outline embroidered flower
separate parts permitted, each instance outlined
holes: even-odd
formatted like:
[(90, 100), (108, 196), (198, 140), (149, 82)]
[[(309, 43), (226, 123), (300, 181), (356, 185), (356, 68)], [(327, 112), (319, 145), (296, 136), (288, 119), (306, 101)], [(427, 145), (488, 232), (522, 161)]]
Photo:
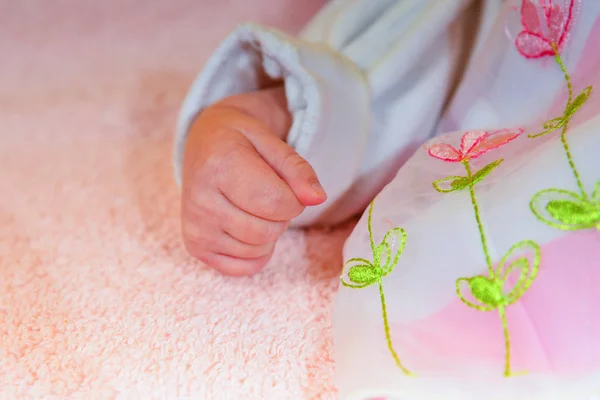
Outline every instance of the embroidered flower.
[[(461, 301), (469, 307), (479, 311), (486, 312), (498, 310), (503, 327), (505, 347), (505, 357), (504, 376), (509, 377), (513, 375), (511, 369), (511, 353), (510, 338), (506, 314), (506, 308), (520, 300), (529, 289), (536, 278), (539, 268), (541, 257), (540, 247), (534, 241), (526, 240), (515, 244), (494, 269), (488, 259), (489, 276), (481, 275), (470, 277), (461, 277), (456, 280), (456, 291)], [(476, 302), (469, 301), (463, 292), (466, 285)], [(510, 276), (517, 278), (515, 284), (506, 288)], [(525, 255), (515, 259), (516, 254), (526, 251)], [(482, 229), (480, 234), (484, 235)]]
[[(492, 132), (482, 131), (474, 131), (466, 132), (462, 137), (459, 149), (444, 143), (434, 145), (429, 150), (429, 154), (433, 157), (448, 162), (460, 162), (465, 168), (467, 176), (449, 176), (436, 180), (432, 184), (435, 190), (441, 193), (448, 193), (468, 189), (489, 274), (469, 277), (461, 277), (456, 280), (456, 291), (461, 301), (468, 306), (479, 311), (487, 311), (498, 310), (503, 328), (505, 348), (505, 356), (504, 377), (512, 376), (510, 337), (505, 310), (509, 306), (520, 299), (530, 287), (537, 274), (540, 258), (538, 245), (530, 241), (524, 241), (517, 243), (501, 261), (498, 267), (494, 268), (492, 256), (488, 246), (488, 241), (482, 220), (480, 210), (475, 191), (475, 186), (485, 178), (502, 163), (504, 159), (498, 159), (484, 166), (477, 171), (473, 171), (470, 161), (517, 138), (524, 131), (521, 129), (505, 129)], [(513, 253), (524, 248), (534, 249), (533, 263), (526, 256), (513, 261)], [(517, 284), (510, 290), (505, 288), (509, 276), (514, 270), (519, 272)], [(466, 283), (475, 302), (468, 300), (462, 293)]]
[(379, 287), (385, 335), (388, 348), (396, 364), (405, 375), (410, 376), (414, 375), (404, 366), (394, 348), (391, 337), (387, 308), (383, 288), (383, 278), (392, 272), (398, 263), (399, 258), (403, 251), (405, 246), (407, 237), (406, 233), (402, 228), (396, 227), (392, 227), (384, 236), (382, 241), (376, 245), (372, 227), (373, 207), (374, 201), (369, 205), (367, 226), (369, 234), (369, 240), (373, 257), (372, 261), (364, 258), (352, 258), (345, 263), (348, 266), (347, 275), (348, 280), (341, 278), (341, 283), (346, 287), (354, 289), (361, 289), (377, 283), (378, 289)]
[(522, 129), (505, 129), (492, 132), (482, 131), (471, 131), (467, 132), (463, 135), (459, 149), (457, 149), (450, 144), (442, 143), (431, 146), (428, 151), (431, 156), (438, 159), (449, 162), (462, 162), (477, 158), (489, 151), (493, 149), (501, 146), (517, 138), (523, 131)]
[(541, 58), (547, 56), (554, 56), (561, 51), (571, 28), (574, 18), (576, 2), (581, 0), (556, 0), (556, 2), (563, 1), (562, 5), (554, 4), (554, 0), (538, 0), (540, 7), (536, 5), (534, 0), (523, 0), (521, 8), (521, 22), (523, 29), (517, 36), (515, 40), (515, 44), (519, 52), (526, 58)]

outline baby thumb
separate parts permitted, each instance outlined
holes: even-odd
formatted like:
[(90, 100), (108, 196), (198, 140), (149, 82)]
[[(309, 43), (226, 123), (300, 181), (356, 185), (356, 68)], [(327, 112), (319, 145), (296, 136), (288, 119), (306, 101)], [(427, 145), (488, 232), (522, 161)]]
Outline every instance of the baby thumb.
[(283, 180), (287, 183), (301, 203), (306, 206), (312, 206), (322, 204), (327, 198), (325, 191), (321, 185), (317, 176), (311, 165), (292, 148), (286, 143), (277, 137), (269, 135), (260, 135), (260, 137), (253, 137), (251, 141), (260, 155)]
[(323, 203), (327, 198), (325, 191), (321, 185), (317, 176), (311, 165), (303, 158), (290, 148), (289, 150), (282, 152), (280, 160), (275, 160), (274, 164), (279, 166), (274, 168), (279, 175), (290, 187), (297, 197), (300, 202), (307, 206), (313, 206)]

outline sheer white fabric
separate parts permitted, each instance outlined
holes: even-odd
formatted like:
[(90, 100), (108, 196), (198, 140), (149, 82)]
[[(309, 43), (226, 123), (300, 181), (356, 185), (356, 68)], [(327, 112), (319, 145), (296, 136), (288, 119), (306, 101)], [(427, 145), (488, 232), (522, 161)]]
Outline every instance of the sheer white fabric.
[[(376, 245), (393, 226), (405, 229), (407, 240), (395, 269), (382, 279), (393, 346), (405, 367), (418, 376), (409, 378), (397, 367), (387, 345), (377, 282), (359, 290), (340, 286), (333, 316), (340, 395), (342, 399), (407, 399), (568, 400), (600, 398), (600, 264), (600, 54), (600, 1), (583, 1), (561, 55), (572, 80), (575, 97), (590, 85), (596, 88), (572, 118), (565, 138), (587, 199), (588, 226), (566, 231), (567, 220), (554, 221), (547, 205), (550, 200), (575, 198), (558, 191), (540, 197), (533, 207), (547, 221), (556, 222), (563, 230), (537, 219), (529, 204), (533, 197), (544, 189), (555, 188), (583, 197), (567, 157), (559, 129), (537, 139), (527, 135), (542, 132), (543, 122), (562, 116), (568, 100), (566, 78), (554, 58), (525, 59), (515, 46), (514, 39), (521, 29), (519, 1), (508, 2), (471, 65), (456, 96), (438, 130), (440, 134), (416, 152), (374, 201), (372, 227)], [(494, 271), (505, 270), (516, 257), (526, 257), (531, 267), (536, 263), (533, 245), (513, 253), (503, 265), (501, 261), (519, 241), (532, 241), (538, 245), (541, 256), (537, 274), (528, 289), (505, 310), (510, 347), (510, 371), (517, 376), (505, 377), (506, 343), (498, 306), (486, 313), (466, 306), (457, 295), (457, 279), (479, 276), (490, 277), (469, 189), (440, 194), (431, 184), (442, 177), (467, 175), (464, 164), (436, 159), (427, 152), (436, 144), (447, 143), (458, 148), (464, 132), (479, 130), (490, 132), (506, 128), (523, 128), (523, 135), (468, 162), (474, 172), (496, 160), (505, 160), (474, 188), (487, 246)], [(345, 245), (345, 261), (355, 257), (374, 260), (368, 233), (368, 218), (365, 214)], [(514, 268), (502, 289), (505, 296), (515, 287), (521, 270)], [(476, 302), (465, 281), (459, 288), (467, 300)], [(348, 281), (348, 271), (357, 262), (346, 265), (342, 279)], [(554, 1), (562, 8), (571, 2)]]

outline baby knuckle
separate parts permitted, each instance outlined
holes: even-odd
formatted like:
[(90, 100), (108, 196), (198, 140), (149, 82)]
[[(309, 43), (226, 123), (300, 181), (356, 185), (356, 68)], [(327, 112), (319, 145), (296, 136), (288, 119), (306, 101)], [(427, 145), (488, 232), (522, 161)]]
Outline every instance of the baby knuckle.
[(182, 197), (181, 212), (181, 218), (182, 230), (184, 234), (192, 236), (199, 236), (202, 232), (202, 227), (214, 223), (215, 207), (213, 202), (206, 199), (210, 199), (210, 191), (205, 184), (200, 184), (189, 187)]
[(292, 170), (302, 168), (308, 163), (300, 155), (293, 151), (290, 151), (283, 159), (281, 167), (282, 170)]
[(261, 247), (257, 245), (252, 246), (248, 245), (249, 246), (244, 246), (236, 251), (234, 255), (242, 259), (253, 259), (259, 257), (263, 255)]
[(241, 175), (247, 174), (247, 171), (243, 168), (247, 166), (246, 161), (248, 158), (248, 149), (237, 147), (233, 147), (226, 151), (222, 151), (210, 156), (214, 159), (209, 163), (207, 162), (208, 167), (205, 175), (218, 187), (231, 187), (232, 184), (239, 181)]
[(217, 176), (221, 174), (228, 169), (229, 160), (231, 160), (231, 158), (226, 157), (222, 154), (217, 152), (211, 152), (206, 158), (202, 168), (210, 175), (213, 176)]
[(274, 242), (278, 239), (281, 234), (281, 230), (278, 223), (271, 223), (265, 222), (256, 226), (254, 229), (253, 235), (258, 244), (265, 244)]
[(246, 253), (243, 258), (250, 259), (248, 260), (264, 257), (273, 252), (274, 242), (267, 242), (267, 243), (255, 245), (248, 245)]
[(285, 202), (286, 194), (284, 189), (277, 187), (274, 185), (269, 187), (268, 187), (263, 196), (263, 212), (266, 216), (270, 218), (274, 218), (280, 214), (286, 207)]
[(190, 219), (196, 216), (204, 216), (208, 210), (207, 207), (211, 204), (204, 201), (207, 191), (207, 181), (198, 179), (194, 181), (182, 196), (183, 218)]

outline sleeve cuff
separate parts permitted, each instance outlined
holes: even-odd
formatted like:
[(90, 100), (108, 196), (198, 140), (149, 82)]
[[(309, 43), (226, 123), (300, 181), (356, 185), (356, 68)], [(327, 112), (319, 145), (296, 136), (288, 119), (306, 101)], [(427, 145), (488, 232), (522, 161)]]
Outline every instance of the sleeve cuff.
[(333, 206), (352, 185), (364, 158), (369, 131), (369, 91), (366, 78), (357, 66), (340, 53), (324, 45), (317, 45), (292, 38), (280, 32), (251, 24), (241, 26), (226, 39), (211, 57), (193, 84), (182, 106), (176, 131), (174, 160), (177, 183), (181, 184), (181, 169), (186, 138), (190, 126), (197, 114), (210, 105), (226, 97), (264, 88), (265, 78), (284, 81), (288, 106), (293, 118), (292, 126), (288, 136), (288, 144), (312, 165), (328, 195), (328, 200), (322, 205), (308, 208), (292, 222), (294, 226), (305, 226), (315, 221)]

